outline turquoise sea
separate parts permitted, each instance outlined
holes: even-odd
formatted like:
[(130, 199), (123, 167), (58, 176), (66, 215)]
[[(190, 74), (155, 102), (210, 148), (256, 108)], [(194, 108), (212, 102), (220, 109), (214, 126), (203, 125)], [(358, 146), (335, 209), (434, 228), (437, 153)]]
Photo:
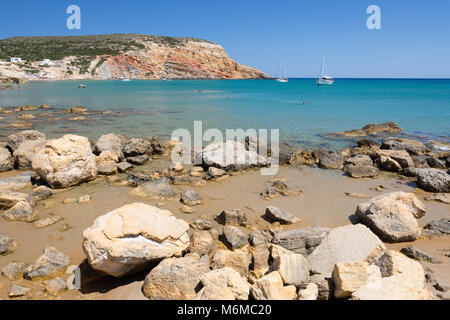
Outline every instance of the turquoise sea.
[[(390, 79), (337, 79), (335, 85), (330, 87), (317, 87), (314, 79), (291, 79), (289, 83), (279, 83), (273, 80), (175, 81), (69, 81), (33, 82), (22, 86), (20, 90), (0, 90), (0, 107), (48, 104), (58, 109), (84, 105), (91, 111), (103, 111), (124, 112), (122, 117), (95, 114), (87, 115), (85, 121), (68, 121), (65, 114), (60, 121), (50, 121), (45, 117), (37, 118), (32, 127), (51, 136), (59, 136), (64, 132), (77, 133), (95, 139), (104, 133), (113, 132), (134, 136), (157, 135), (164, 138), (169, 136), (174, 129), (185, 128), (192, 130), (194, 120), (203, 120), (203, 130), (210, 128), (226, 129), (249, 128), (280, 129), (281, 140), (296, 145), (307, 147), (337, 148), (345, 146), (349, 142), (326, 139), (323, 135), (330, 132), (357, 129), (367, 124), (395, 121), (404, 129), (405, 135), (412, 135), (423, 140), (432, 139), (450, 142), (450, 80)], [(4, 118), (0, 126), (1, 134), (12, 133), (7, 123), (18, 118), (16, 114)], [(88, 89), (77, 89), (80, 83), (87, 85)]]

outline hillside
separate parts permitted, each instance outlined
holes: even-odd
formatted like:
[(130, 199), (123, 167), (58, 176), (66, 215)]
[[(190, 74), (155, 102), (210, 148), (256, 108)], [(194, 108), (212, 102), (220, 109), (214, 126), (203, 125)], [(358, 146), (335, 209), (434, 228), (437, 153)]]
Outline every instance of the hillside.
[[(112, 34), (110, 35), (55, 37), (17, 37), (0, 40), (0, 79), (14, 78), (24, 80), (48, 79), (53, 80), (78, 79), (112, 79), (116, 78), (155, 79), (167, 78), (174, 79), (262, 79), (268, 76), (253, 68), (242, 65), (231, 59), (220, 45), (204, 40), (193, 38), (184, 38), (131, 34)], [(17, 57), (22, 59), (23, 63), (9, 63), (11, 57)], [(43, 59), (51, 59), (51, 65), (43, 65)]]

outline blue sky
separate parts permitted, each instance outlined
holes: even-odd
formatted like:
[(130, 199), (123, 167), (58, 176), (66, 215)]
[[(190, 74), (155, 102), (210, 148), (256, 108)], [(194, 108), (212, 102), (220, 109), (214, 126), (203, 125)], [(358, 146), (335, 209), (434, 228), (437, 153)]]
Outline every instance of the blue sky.
[[(327, 72), (337, 77), (440, 77), (450, 78), (450, 0), (425, 0), (320, 0), (264, 1), (242, 0), (217, 1), (213, 0), (177, 1), (134, 0), (120, 1), (94, 0), (54, 0), (2, 1), (0, 9), (0, 38), (18, 36), (106, 34), (104, 33), (139, 33), (174, 36), (191, 36), (205, 39), (221, 44), (232, 58), (241, 63), (255, 67), (273, 76), (277, 75), (280, 62), (286, 65), (289, 77), (314, 77), (319, 73), (322, 53), (327, 53)], [(72, 4), (80, 5), (82, 12), (82, 30), (68, 30), (66, 26), (66, 8)], [(367, 7), (374, 4), (381, 8), (382, 30), (367, 30)]]

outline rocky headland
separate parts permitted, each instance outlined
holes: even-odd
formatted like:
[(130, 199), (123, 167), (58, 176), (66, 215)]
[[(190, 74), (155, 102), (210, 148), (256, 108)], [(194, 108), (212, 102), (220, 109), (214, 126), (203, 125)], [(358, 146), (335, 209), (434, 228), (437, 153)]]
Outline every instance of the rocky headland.
[[(449, 299), (449, 234), (450, 154), (430, 148), (415, 140), (387, 137), (380, 143), (368, 138), (380, 132), (395, 135), (398, 126), (390, 124), (373, 125), (359, 131), (364, 137), (353, 146), (340, 151), (318, 150), (297, 150), (285, 144), (281, 144), (280, 170), (275, 177), (259, 176), (258, 168), (270, 165), (270, 159), (255, 154), (244, 141), (227, 142), (256, 162), (250, 165), (234, 165), (234, 159), (216, 150), (227, 150), (225, 145), (207, 146), (195, 157), (209, 160), (201, 166), (183, 165), (170, 162), (171, 151), (181, 152), (178, 141), (161, 142), (157, 137), (133, 138), (114, 133), (105, 134), (95, 141), (71, 133), (53, 140), (37, 130), (21, 131), (8, 136), (0, 145), (0, 240), (0, 298), (19, 299), (95, 299), (282, 300), (352, 299), (357, 300), (393, 299), (410, 300)], [(79, 288), (73, 275), (77, 269), (82, 274)]]

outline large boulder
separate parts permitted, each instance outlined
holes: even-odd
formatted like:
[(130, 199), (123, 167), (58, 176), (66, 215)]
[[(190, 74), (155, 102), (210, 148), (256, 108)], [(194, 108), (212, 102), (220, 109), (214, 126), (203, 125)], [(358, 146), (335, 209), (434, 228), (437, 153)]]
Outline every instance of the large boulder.
[(223, 300), (218, 297), (232, 297), (232, 300), (247, 300), (250, 292), (250, 287), (247, 281), (243, 280), (238, 272), (231, 268), (226, 267), (224, 268), (210, 271), (202, 276), (200, 281), (202, 288), (197, 295), (197, 300)]
[(194, 257), (175, 258), (166, 259), (161, 262), (149, 273), (145, 279), (142, 289), (143, 294), (150, 300), (193, 300), (196, 296), (196, 292), (195, 290), (199, 284), (201, 279), (209, 270), (209, 265)]
[(196, 163), (201, 163), (206, 167), (216, 167), (228, 171), (237, 171), (247, 169), (253, 167), (264, 166), (268, 164), (267, 158), (252, 150), (250, 151), (246, 150), (245, 144), (243, 143), (232, 140), (228, 140), (227, 142), (211, 144), (195, 155)]
[(116, 135), (117, 134), (110, 133), (100, 137), (95, 145), (95, 151), (99, 154), (105, 151), (109, 151), (116, 155), (120, 161), (124, 160), (125, 156), (124, 151), (124, 147), (128, 141), (125, 137)]
[(27, 130), (29, 131), (25, 131), (21, 132), (8, 136), (6, 141), (9, 148), (14, 152), (20, 145), (21, 144), (26, 141), (41, 140), (45, 140), (46, 138), (45, 134), (42, 133), (38, 131), (32, 130)]
[(42, 149), (46, 146), (46, 140), (29, 140), (20, 144), (14, 153), (15, 167), (19, 169), (28, 169), (32, 168), (32, 162), (36, 154)]
[(84, 137), (73, 135), (65, 135), (62, 138), (48, 141), (45, 147), (37, 153), (32, 162), (32, 166), (36, 173), (53, 188), (63, 188), (76, 185), (95, 179), (97, 175), (97, 171), (95, 161), (95, 157), (92, 152), (90, 144), (88, 139)]
[(14, 169), (14, 160), (10, 152), (7, 148), (1, 147), (0, 148), (0, 172), (2, 172), (9, 171)]
[(381, 259), (375, 263), (381, 270), (383, 277), (369, 282), (365, 285), (361, 287), (352, 294), (352, 299), (359, 300), (430, 300), (435, 299), (433, 295), (425, 286), (425, 275), (424, 270), (420, 263), (416, 262), (397, 251), (388, 250)]
[(325, 276), (331, 276), (335, 264), (339, 262), (366, 261), (370, 263), (384, 254), (386, 248), (380, 240), (372, 231), (362, 224), (349, 225), (332, 229), (330, 233), (323, 239), (321, 243), (308, 257), (312, 274), (321, 274)]
[(188, 232), (189, 226), (185, 221), (177, 219), (168, 211), (140, 203), (134, 203), (122, 207), (97, 218), (93, 225), (83, 232), (83, 248), (90, 265), (95, 269), (116, 277), (121, 277), (129, 273), (139, 271), (160, 260), (171, 257), (179, 257), (189, 246), (189, 237)]
[(348, 159), (345, 164), (344, 168), (344, 172), (349, 176), (353, 178), (357, 178), (374, 177), (379, 173), (377, 168), (374, 167), (372, 159), (366, 155), (358, 155)]
[(294, 252), (299, 254), (306, 255), (310, 254), (320, 244), (323, 239), (327, 236), (331, 229), (326, 228), (314, 227), (307, 227), (309, 228), (295, 229), (277, 233), (271, 242), (275, 244), (283, 247)]
[(433, 192), (450, 192), (450, 174), (446, 171), (435, 169), (418, 169), (414, 171), (417, 181), (418, 186), (426, 191)]
[(420, 233), (419, 225), (416, 219), (423, 217), (426, 211), (424, 204), (412, 193), (398, 192), (394, 192), (376, 197), (365, 203), (359, 204), (356, 210), (356, 216), (376, 234), (384, 241), (389, 242), (395, 242), (414, 241), (419, 237)]

